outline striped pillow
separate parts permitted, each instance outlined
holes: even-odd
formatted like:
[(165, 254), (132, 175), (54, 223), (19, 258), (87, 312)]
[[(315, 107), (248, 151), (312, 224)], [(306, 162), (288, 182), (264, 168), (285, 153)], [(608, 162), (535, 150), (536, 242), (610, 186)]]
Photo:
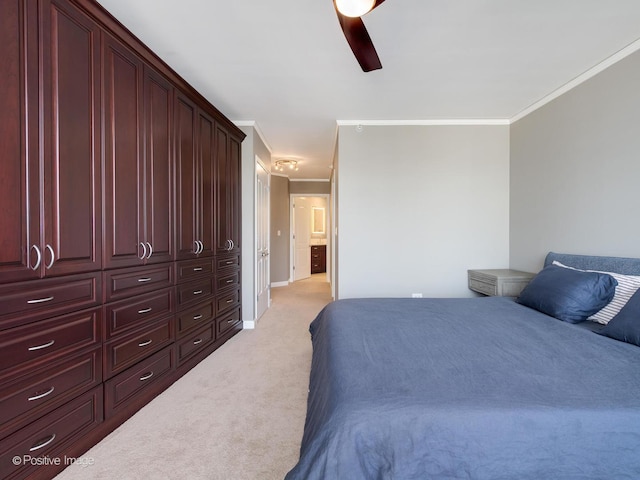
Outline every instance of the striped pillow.
[[(609, 304), (593, 315), (587, 319), (593, 321), (606, 325), (625, 305), (637, 290), (640, 289), (640, 276), (623, 275), (618, 273), (590, 270), (586, 270), (589, 271), (609, 274), (617, 280), (618, 284), (616, 287), (614, 297)], [(553, 264), (561, 267), (579, 270), (565, 265), (557, 261), (553, 261)]]

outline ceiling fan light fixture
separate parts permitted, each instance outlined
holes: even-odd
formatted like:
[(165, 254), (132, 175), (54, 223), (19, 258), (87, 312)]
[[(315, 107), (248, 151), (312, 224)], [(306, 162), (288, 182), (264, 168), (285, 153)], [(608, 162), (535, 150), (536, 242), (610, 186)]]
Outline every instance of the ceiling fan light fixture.
[(376, 3), (376, 0), (335, 0), (336, 7), (339, 12), (343, 15), (349, 17), (359, 17), (367, 13), (372, 10)]

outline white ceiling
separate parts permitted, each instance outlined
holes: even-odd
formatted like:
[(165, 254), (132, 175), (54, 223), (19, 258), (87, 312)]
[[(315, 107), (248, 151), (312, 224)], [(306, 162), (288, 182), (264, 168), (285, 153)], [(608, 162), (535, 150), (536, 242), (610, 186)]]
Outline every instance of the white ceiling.
[(302, 168), (292, 178), (328, 178), (334, 150), (338, 120), (359, 123), (465, 120), (508, 120), (625, 48), (624, 52), (640, 48), (640, 0), (389, 0), (363, 18), (383, 64), (383, 70), (362, 73), (346, 42), (330, 0), (98, 0), (113, 15), (233, 121), (243, 125), (254, 123), (275, 157), (298, 157)]

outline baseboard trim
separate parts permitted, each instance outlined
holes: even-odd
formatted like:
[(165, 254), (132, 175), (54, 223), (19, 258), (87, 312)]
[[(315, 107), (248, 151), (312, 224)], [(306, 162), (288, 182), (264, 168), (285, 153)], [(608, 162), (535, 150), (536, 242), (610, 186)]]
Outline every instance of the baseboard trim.
[(256, 323), (258, 323), (254, 320), (249, 321), (245, 320), (243, 320), (243, 329), (255, 329), (256, 327)]
[(284, 281), (282, 282), (272, 282), (271, 284), (271, 288), (275, 288), (280, 287), (287, 286), (289, 285), (289, 281)]

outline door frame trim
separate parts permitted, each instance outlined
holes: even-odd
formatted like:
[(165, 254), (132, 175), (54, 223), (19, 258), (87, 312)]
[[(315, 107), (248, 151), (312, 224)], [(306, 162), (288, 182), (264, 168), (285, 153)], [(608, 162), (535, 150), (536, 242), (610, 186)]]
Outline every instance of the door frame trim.
[[(295, 233), (294, 214), (294, 198), (299, 197), (325, 198), (327, 202), (327, 207), (325, 219), (325, 226), (327, 246), (327, 255), (329, 256), (329, 252), (331, 251), (331, 236), (329, 235), (331, 222), (330, 213), (328, 209), (331, 196), (330, 194), (304, 193), (296, 193), (292, 194), (289, 194), (290, 200), (289, 210), (290, 226), (290, 270), (289, 283), (293, 283), (295, 280), (294, 272), (295, 252), (295, 247), (296, 243), (294, 237)], [(330, 282), (329, 257), (327, 257), (327, 281)]]

